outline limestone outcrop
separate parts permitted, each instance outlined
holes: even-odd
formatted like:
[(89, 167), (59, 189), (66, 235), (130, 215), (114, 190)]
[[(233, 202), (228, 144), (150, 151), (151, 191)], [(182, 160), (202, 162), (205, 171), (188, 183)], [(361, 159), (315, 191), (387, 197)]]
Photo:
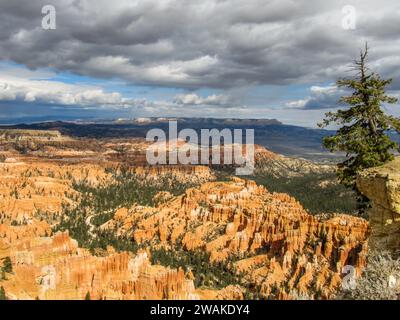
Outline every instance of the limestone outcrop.
[(381, 250), (389, 250), (396, 252), (400, 252), (400, 156), (393, 161), (386, 164), (380, 167), (365, 170), (358, 175), (357, 180), (357, 187), (365, 196), (371, 200), (372, 207), (368, 212), (371, 229), (370, 244), (371, 248)]

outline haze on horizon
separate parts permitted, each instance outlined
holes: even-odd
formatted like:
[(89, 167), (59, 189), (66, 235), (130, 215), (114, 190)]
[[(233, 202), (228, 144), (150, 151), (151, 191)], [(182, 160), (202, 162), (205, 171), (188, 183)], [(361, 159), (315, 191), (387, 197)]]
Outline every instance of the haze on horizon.
[[(338, 107), (337, 101), (342, 93), (335, 85), (336, 79), (351, 75), (350, 66), (367, 40), (370, 47), (370, 68), (386, 78), (394, 78), (389, 93), (400, 98), (400, 37), (400, 2), (393, 0), (374, 1), (366, 0), (324, 2), (313, 0), (258, 0), (238, 1), (209, 0), (201, 1), (165, 0), (128, 1), (50, 0), (0, 0), (0, 123), (11, 123), (26, 119), (37, 120), (108, 119), (143, 117), (196, 117), (275, 118), (284, 123), (314, 127), (327, 111)], [(42, 6), (51, 4), (56, 8), (56, 30), (42, 29)], [(356, 25), (354, 30), (346, 30), (342, 25), (344, 15), (342, 8), (351, 4), (356, 10)], [(385, 107), (390, 113), (400, 116), (399, 105)]]

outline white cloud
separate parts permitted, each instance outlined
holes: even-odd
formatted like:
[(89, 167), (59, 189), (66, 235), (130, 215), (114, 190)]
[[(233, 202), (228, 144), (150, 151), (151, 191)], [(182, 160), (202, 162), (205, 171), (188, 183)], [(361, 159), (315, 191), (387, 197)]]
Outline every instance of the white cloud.
[(230, 100), (228, 96), (224, 95), (218, 95), (214, 94), (206, 97), (205, 98), (201, 97), (195, 93), (189, 93), (187, 94), (181, 94), (176, 96), (174, 100), (175, 103), (183, 105), (200, 105), (221, 106), (229, 106), (229, 104)]
[(286, 106), (287, 107), (291, 109), (293, 108), (296, 109), (302, 108), (306, 105), (310, 98), (305, 98), (307, 99), (302, 99), (290, 101), (285, 104)]
[(0, 100), (5, 101), (13, 101), (32, 102), (65, 105), (78, 105), (87, 106), (94, 105), (98, 106), (115, 105), (121, 105), (125, 102), (120, 94), (116, 92), (108, 93), (102, 89), (94, 87), (68, 84), (60, 82), (44, 80), (34, 80), (15, 78), (0, 77)]
[[(187, 111), (193, 108), (219, 107), (240, 108), (239, 106), (234, 104), (229, 96), (221, 94), (213, 94), (203, 97), (195, 93), (179, 94), (174, 97), (171, 101), (157, 100), (152, 101), (144, 98), (133, 98), (124, 96), (118, 92), (106, 92), (102, 87), (84, 84), (72, 84), (56, 81), (50, 79), (54, 74), (42, 71), (30, 72), (22, 68), (14, 68), (8, 69), (0, 64), (0, 101), (33, 103), (40, 104), (51, 105), (91, 107), (114, 108), (126, 109), (127, 108), (139, 108), (147, 112), (155, 112), (173, 110), (178, 112), (183, 110)], [(122, 60), (118, 59), (110, 59), (109, 65)], [(23, 77), (18, 77), (18, 69)]]
[(339, 103), (340, 96), (344, 95), (345, 91), (339, 88), (335, 85), (329, 85), (327, 86), (311, 86), (309, 90), (310, 91), (310, 95), (304, 99), (300, 99), (287, 102), (285, 105), (287, 108), (294, 109), (333, 109), (341, 106)]
[(310, 90), (313, 96), (319, 97), (323, 96), (327, 96), (335, 94), (338, 92), (338, 87), (335, 85), (331, 85), (329, 86), (311, 86)]
[(93, 57), (84, 63), (84, 68), (97, 75), (106, 76), (113, 76), (114, 74), (118, 74), (125, 78), (135, 83), (135, 80), (140, 78), (142, 82), (151, 83), (157, 82), (164, 83), (182, 82), (186, 81), (189, 83), (193, 81), (192, 76), (201, 75), (209, 71), (218, 61), (217, 57), (212, 57), (207, 55), (188, 60), (173, 60), (161, 63), (152, 63), (143, 68), (136, 65), (127, 58), (123, 56), (103, 56)]

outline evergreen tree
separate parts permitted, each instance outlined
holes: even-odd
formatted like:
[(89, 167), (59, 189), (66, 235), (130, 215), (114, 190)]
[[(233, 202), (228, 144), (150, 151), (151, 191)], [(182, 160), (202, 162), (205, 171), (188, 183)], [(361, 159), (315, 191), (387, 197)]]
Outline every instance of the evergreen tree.
[(12, 267), (12, 263), (10, 257), (6, 257), (3, 262), (3, 271), (7, 273), (12, 273), (13, 271)]
[(324, 127), (333, 124), (341, 126), (333, 136), (324, 137), (323, 146), (332, 152), (339, 151), (346, 153), (346, 160), (338, 164), (337, 173), (340, 183), (357, 191), (360, 211), (362, 213), (368, 200), (359, 193), (356, 188), (356, 176), (359, 171), (367, 168), (381, 165), (393, 159), (393, 150), (400, 148), (387, 134), (391, 129), (400, 132), (400, 119), (394, 117), (385, 113), (382, 107), (383, 102), (392, 104), (397, 102), (397, 98), (386, 95), (385, 88), (391, 83), (392, 79), (382, 79), (378, 74), (369, 71), (367, 66), (368, 46), (366, 45), (364, 50), (360, 54), (360, 59), (354, 62), (354, 68), (357, 72), (354, 78), (337, 80), (337, 85), (351, 90), (351, 95), (341, 97), (340, 102), (350, 106), (348, 108), (339, 110), (335, 112), (329, 112), (325, 114), (326, 117), (319, 126)]
[(91, 300), (90, 292), (89, 291), (86, 293), (85, 300)]
[(2, 285), (0, 288), (0, 300), (7, 300), (7, 299), (4, 288)]

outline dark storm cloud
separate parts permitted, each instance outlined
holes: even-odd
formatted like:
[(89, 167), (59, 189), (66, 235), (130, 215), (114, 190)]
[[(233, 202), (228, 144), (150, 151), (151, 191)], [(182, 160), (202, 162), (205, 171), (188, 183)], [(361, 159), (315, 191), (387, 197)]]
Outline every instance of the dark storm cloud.
[[(378, 70), (399, 79), (399, 68), (392, 68), (393, 60), (398, 54), (399, 48), (398, 29), (399, 5), (397, 1), (353, 1), (358, 17), (356, 30), (344, 30), (341, 26), (342, 8), (348, 1), (323, 2), (314, 0), (302, 1), (276, 0), (220, 1), (216, 0), (194, 1), (173, 0), (167, 1), (109, 1), (65, 0), (53, 1), (29, 0), (0, 0), (0, 59), (13, 61), (24, 64), (31, 68), (48, 67), (90, 76), (109, 78), (119, 78), (133, 84), (194, 88), (225, 88), (264, 84), (283, 84), (321, 82), (342, 76), (346, 69), (346, 64), (353, 59), (365, 40), (369, 40), (372, 47), (371, 62)], [(49, 31), (41, 30), (41, 7), (52, 3), (57, 9), (57, 29)], [(399, 87), (397, 79), (393, 85)]]

